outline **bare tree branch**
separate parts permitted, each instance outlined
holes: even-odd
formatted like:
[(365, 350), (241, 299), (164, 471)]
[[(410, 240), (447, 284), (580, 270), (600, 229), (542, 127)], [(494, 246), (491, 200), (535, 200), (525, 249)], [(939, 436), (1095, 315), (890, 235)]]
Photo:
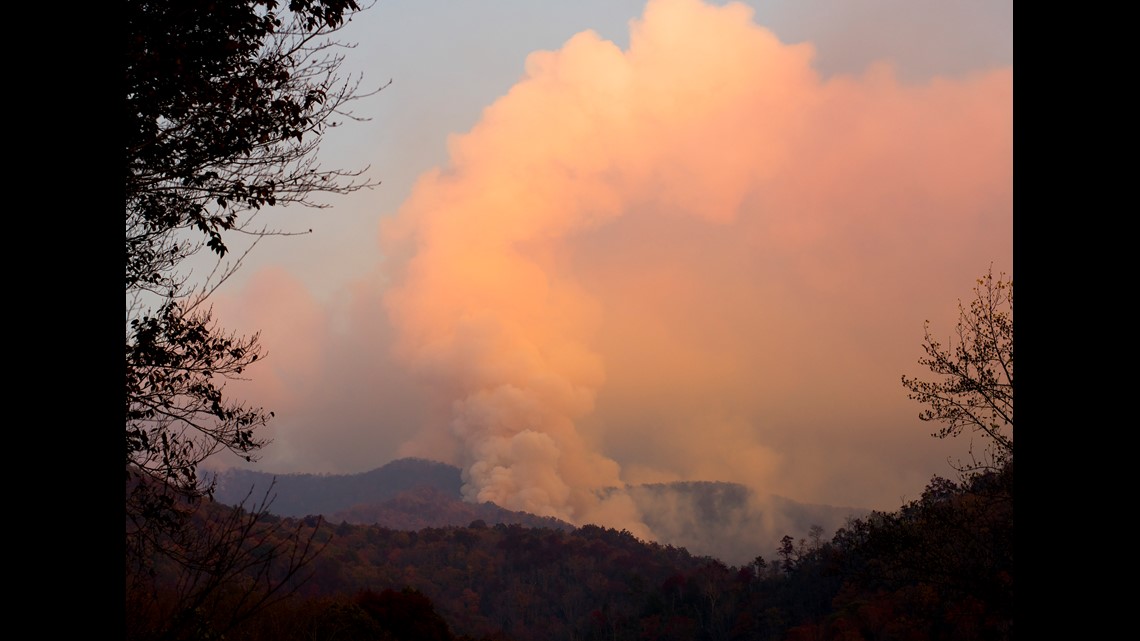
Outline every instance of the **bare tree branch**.
[(910, 392), (907, 397), (929, 406), (919, 414), (920, 420), (941, 423), (942, 427), (932, 435), (942, 438), (957, 436), (964, 430), (981, 433), (988, 443), (986, 453), (981, 460), (974, 457), (971, 449), (971, 463), (961, 467), (962, 471), (994, 470), (1013, 458), (1014, 397), (1013, 358), (1013, 282), (1000, 273), (995, 279), (992, 269), (974, 285), (975, 298), (968, 307), (959, 302), (959, 319), (955, 329), (956, 338), (946, 348), (933, 336), (927, 321), (923, 349), (926, 356), (918, 361), (939, 378), (929, 381), (902, 376), (902, 383)]

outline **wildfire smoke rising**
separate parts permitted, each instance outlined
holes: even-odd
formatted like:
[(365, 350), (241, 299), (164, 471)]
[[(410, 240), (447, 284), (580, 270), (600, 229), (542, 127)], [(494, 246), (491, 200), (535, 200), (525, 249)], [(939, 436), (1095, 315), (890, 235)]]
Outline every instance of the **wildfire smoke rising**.
[[(488, 109), (473, 130), (450, 141), (450, 166), (423, 175), (398, 214), (383, 225), (382, 244), (395, 283), (384, 297), (396, 337), (394, 354), (451, 404), (448, 418), (423, 430), (422, 443), (448, 439), (458, 447), (467, 498), (581, 523), (594, 521), (649, 535), (628, 495), (599, 492), (628, 482), (713, 474), (759, 486), (788, 471), (777, 430), (802, 420), (848, 420), (827, 408), (879, 403), (869, 381), (914, 361), (917, 337), (899, 344), (884, 337), (912, 329), (912, 319), (895, 320), (887, 310), (930, 302), (922, 293), (1009, 255), (1011, 190), (1011, 69), (909, 86), (897, 81), (888, 65), (874, 65), (862, 75), (821, 79), (811, 66), (813, 50), (809, 44), (787, 45), (753, 22), (750, 8), (734, 3), (717, 8), (694, 0), (653, 0), (632, 27), (628, 51), (586, 31), (556, 51), (531, 54), (524, 78)], [(652, 426), (631, 418), (647, 401), (658, 406)], [(866, 358), (865, 380), (842, 374)], [(777, 404), (802, 395), (802, 404)]]

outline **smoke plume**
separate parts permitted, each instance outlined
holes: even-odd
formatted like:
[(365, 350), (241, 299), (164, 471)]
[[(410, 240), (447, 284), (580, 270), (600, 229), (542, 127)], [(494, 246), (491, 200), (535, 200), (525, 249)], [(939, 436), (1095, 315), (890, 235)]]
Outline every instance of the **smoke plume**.
[[(466, 498), (580, 523), (593, 521), (651, 535), (629, 495), (602, 491), (628, 483), (693, 478), (739, 481), (758, 488), (804, 481), (821, 462), (793, 446), (788, 433), (809, 434), (815, 425), (862, 421), (883, 405), (882, 376), (896, 396), (899, 368), (915, 360), (922, 318), (892, 316), (902, 301), (925, 314), (948, 303), (938, 297), (1010, 253), (1011, 69), (911, 85), (900, 83), (887, 63), (825, 80), (813, 69), (811, 44), (787, 45), (753, 21), (750, 8), (733, 2), (719, 8), (694, 0), (651, 0), (624, 50), (587, 30), (558, 49), (529, 55), (523, 79), (486, 110), (475, 128), (450, 140), (450, 164), (423, 175), (398, 213), (382, 229), (382, 246), (394, 284), (385, 294), (396, 358), (425, 382), (448, 410), (409, 443), (404, 453), (430, 457), (445, 442), (459, 454)], [(857, 473), (862, 459), (853, 454), (848, 472)]]

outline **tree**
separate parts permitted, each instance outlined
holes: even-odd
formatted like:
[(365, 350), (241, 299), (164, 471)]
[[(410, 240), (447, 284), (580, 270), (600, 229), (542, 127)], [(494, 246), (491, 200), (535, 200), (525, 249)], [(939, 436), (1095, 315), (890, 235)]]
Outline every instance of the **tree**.
[(781, 566), (785, 574), (791, 574), (795, 569), (797, 560), (799, 556), (795, 546), (795, 541), (793, 537), (789, 535), (785, 535), (781, 540), (781, 545), (777, 553), (782, 559)]
[(942, 438), (957, 436), (964, 430), (981, 434), (988, 444), (981, 460), (974, 458), (964, 469), (972, 471), (998, 470), (1013, 459), (1014, 387), (1013, 332), (1013, 281), (1000, 274), (995, 278), (991, 268), (986, 275), (978, 279), (974, 288), (975, 297), (966, 308), (959, 300), (959, 318), (953, 338), (946, 347), (931, 334), (929, 320), (925, 326), (924, 357), (918, 361), (939, 377), (931, 382), (902, 376), (902, 383), (910, 392), (907, 397), (928, 406), (919, 416), (920, 420), (941, 423), (942, 427), (932, 435)]
[[(137, 560), (152, 559), (155, 553), (176, 553), (170, 543), (213, 491), (210, 483), (199, 478), (198, 465), (216, 452), (231, 451), (251, 461), (266, 443), (259, 431), (274, 414), (231, 398), (224, 387), (264, 355), (258, 335), (239, 336), (218, 326), (206, 301), (237, 268), (260, 238), (287, 233), (255, 223), (262, 208), (295, 204), (324, 208), (317, 195), (349, 193), (372, 185), (361, 170), (323, 169), (317, 159), (321, 136), (343, 118), (354, 119), (349, 103), (375, 92), (360, 92), (360, 77), (342, 77), (343, 45), (330, 38), (361, 8), (355, 0), (128, 0), (126, 4), (125, 99), (126, 322), (125, 341), (125, 407), (127, 552)], [(194, 276), (192, 258), (212, 258), (213, 269), (203, 279)], [(239, 238), (250, 242), (235, 259), (229, 248)], [(246, 528), (248, 520), (236, 519), (230, 524)], [(224, 574), (229, 568), (214, 567), (210, 571)]]
[(147, 548), (150, 554), (146, 559), (128, 553), (126, 579), (127, 639), (191, 639), (219, 637), (295, 593), (312, 574), (310, 565), (327, 544), (329, 533), (321, 518), (313, 522), (278, 518), (269, 514), (272, 486), (259, 503), (249, 503), (250, 496), (234, 509), (206, 501), (176, 529), (153, 533), (159, 543)]
[[(205, 301), (240, 266), (241, 258), (224, 263), (233, 237), (256, 239), (281, 232), (253, 225), (262, 207), (295, 203), (322, 207), (312, 196), (323, 193), (347, 193), (370, 185), (361, 171), (323, 170), (316, 159), (322, 134), (341, 116), (352, 117), (345, 107), (360, 96), (358, 80), (337, 75), (344, 56), (329, 38), (360, 8), (355, 0), (289, 0), (286, 8), (274, 0), (127, 0), (125, 199), (126, 207), (126, 465), (129, 527), (138, 532), (177, 521), (179, 509), (210, 492), (197, 475), (197, 465), (215, 452), (230, 450), (251, 460), (265, 443), (256, 432), (273, 414), (226, 397), (224, 381), (238, 377), (264, 354), (256, 335), (240, 337), (219, 327)], [(204, 280), (193, 279), (187, 261), (204, 249), (216, 257), (215, 267)]]

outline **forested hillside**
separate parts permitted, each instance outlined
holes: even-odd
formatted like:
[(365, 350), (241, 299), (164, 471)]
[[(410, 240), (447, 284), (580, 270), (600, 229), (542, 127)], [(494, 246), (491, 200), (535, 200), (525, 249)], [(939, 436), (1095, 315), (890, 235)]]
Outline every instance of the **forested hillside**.
[[(627, 532), (587, 525), (572, 531), (475, 522), (466, 527), (426, 528), (411, 532), (372, 526), (327, 523), (316, 517), (298, 520), (264, 516), (259, 523), (277, 534), (260, 539), (260, 549), (300, 527), (321, 551), (286, 581), (282, 593), (290, 596), (236, 626), (227, 639), (356, 639), (481, 638), (526, 641), (565, 639), (711, 640), (824, 639), (1012, 639), (1013, 601), (1013, 464), (999, 471), (975, 476), (960, 484), (936, 477), (921, 498), (892, 513), (877, 512), (851, 522), (830, 540), (786, 537), (782, 545), (744, 565), (734, 566), (672, 546), (642, 541)], [(221, 627), (217, 619), (262, 590), (252, 582), (189, 615), (208, 628)], [(145, 623), (144, 612), (156, 612), (154, 621), (174, 619), (157, 614), (165, 600), (136, 593), (136, 622)], [(411, 630), (409, 621), (428, 626), (439, 617), (432, 636)], [(265, 576), (278, 576), (290, 559), (283, 555)], [(179, 585), (173, 572), (162, 585), (173, 596)]]

